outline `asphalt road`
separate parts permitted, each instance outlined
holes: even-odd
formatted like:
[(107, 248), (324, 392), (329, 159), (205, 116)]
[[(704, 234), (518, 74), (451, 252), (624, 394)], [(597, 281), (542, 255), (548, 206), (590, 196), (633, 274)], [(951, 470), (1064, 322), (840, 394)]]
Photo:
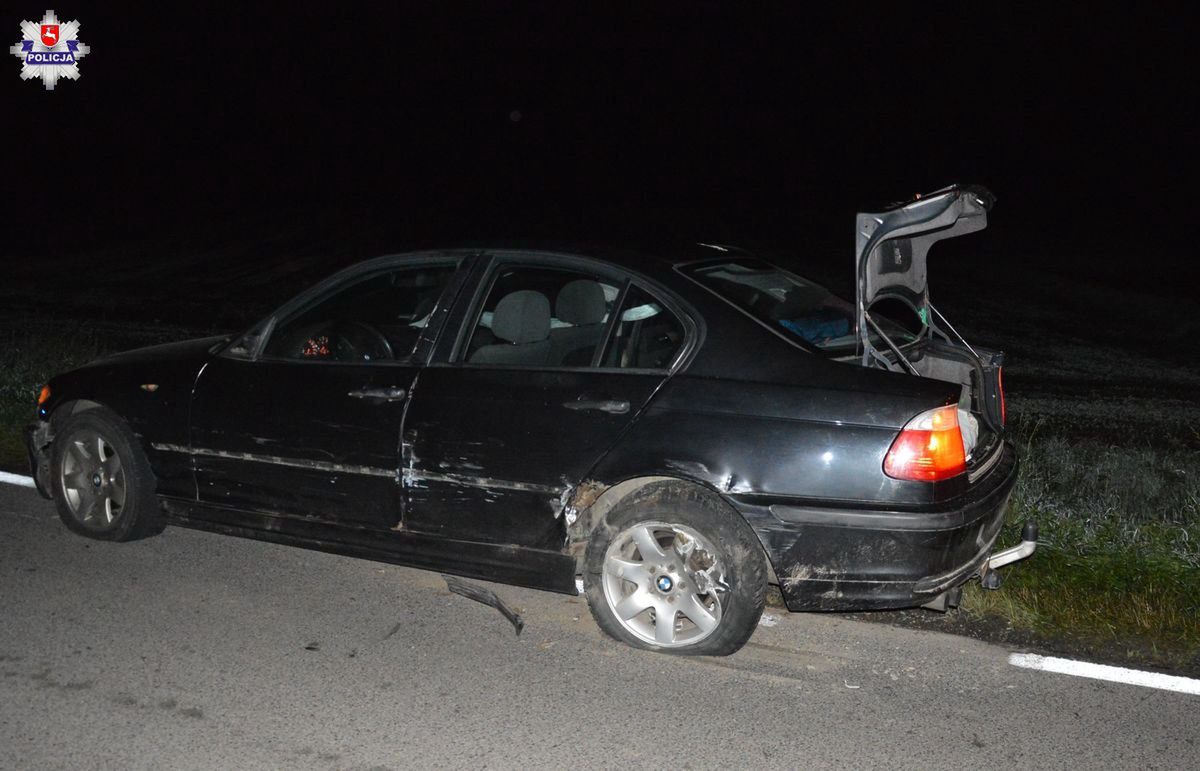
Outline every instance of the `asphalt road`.
[(72, 535), (56, 520), (52, 505), (30, 490), (0, 485), (0, 768), (195, 768), (618, 767), (642, 769), (728, 767), (1040, 767), (1200, 768), (1199, 697), (1014, 668), (1007, 663), (1008, 650), (974, 640), (829, 616), (772, 614), (775, 626), (761, 626), (746, 649), (727, 659), (687, 659), (635, 651), (600, 636), (582, 599), (493, 585), (527, 620), (521, 637), (497, 611), (448, 592), (437, 574), (180, 529), (133, 544), (104, 544)]

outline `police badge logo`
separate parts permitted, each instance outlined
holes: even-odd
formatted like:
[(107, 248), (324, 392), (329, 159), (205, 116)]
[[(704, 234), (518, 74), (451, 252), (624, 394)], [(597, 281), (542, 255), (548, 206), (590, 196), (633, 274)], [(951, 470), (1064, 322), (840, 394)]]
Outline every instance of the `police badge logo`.
[(79, 22), (75, 20), (61, 24), (52, 10), (48, 10), (40, 22), (24, 21), (20, 24), (24, 40), (10, 47), (10, 52), (23, 61), (21, 79), (40, 78), (47, 90), (53, 90), (60, 77), (75, 80), (80, 77), (78, 61), (90, 52), (90, 47), (78, 40)]

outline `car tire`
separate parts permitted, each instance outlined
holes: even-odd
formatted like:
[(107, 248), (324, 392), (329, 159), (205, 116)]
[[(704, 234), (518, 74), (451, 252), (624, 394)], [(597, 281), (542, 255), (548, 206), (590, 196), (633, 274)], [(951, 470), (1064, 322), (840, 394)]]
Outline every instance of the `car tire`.
[[(742, 647), (754, 632), (764, 607), (768, 568), (758, 539), (746, 522), (719, 499), (700, 488), (682, 483), (655, 481), (620, 501), (592, 531), (585, 557), (585, 590), (590, 610), (600, 628), (611, 637), (635, 647), (680, 655), (730, 655)], [(670, 613), (671, 626), (658, 622)]]
[(98, 407), (70, 416), (56, 433), (52, 447), (51, 486), (59, 516), (68, 529), (90, 538), (109, 541), (127, 541), (159, 533), (163, 528), (158, 515), (155, 478), (142, 448), (123, 420), (106, 408)]

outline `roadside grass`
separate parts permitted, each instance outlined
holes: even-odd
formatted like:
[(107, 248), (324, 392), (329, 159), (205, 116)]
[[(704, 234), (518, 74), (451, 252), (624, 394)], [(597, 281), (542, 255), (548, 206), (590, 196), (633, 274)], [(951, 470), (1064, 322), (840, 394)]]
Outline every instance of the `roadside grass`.
[(1011, 501), (1001, 544), (1017, 543), (1023, 521), (1035, 519), (1040, 527), (1039, 548), (1032, 557), (1002, 569), (1003, 589), (991, 593), (975, 583), (968, 585), (962, 608), (976, 618), (999, 617), (1016, 629), (1122, 654), (1132, 661), (1173, 667), (1200, 662), (1200, 454), (1193, 450), (1116, 446), (1089, 439), (1068, 440), (1044, 419), (1016, 427), (1016, 442), (1022, 457), (1021, 473)]

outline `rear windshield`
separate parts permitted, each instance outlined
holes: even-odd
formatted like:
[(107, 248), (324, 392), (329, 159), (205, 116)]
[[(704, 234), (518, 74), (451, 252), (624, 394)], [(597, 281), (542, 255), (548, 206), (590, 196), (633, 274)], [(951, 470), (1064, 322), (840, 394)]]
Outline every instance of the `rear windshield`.
[[(790, 337), (833, 355), (852, 354), (857, 347), (854, 306), (817, 284), (761, 261), (749, 259), (740, 259), (718, 263), (709, 263), (688, 268), (686, 272), (703, 285), (736, 305), (765, 324)], [(873, 310), (872, 315), (896, 345), (904, 345), (917, 340), (917, 334), (885, 318), (880, 318)]]

